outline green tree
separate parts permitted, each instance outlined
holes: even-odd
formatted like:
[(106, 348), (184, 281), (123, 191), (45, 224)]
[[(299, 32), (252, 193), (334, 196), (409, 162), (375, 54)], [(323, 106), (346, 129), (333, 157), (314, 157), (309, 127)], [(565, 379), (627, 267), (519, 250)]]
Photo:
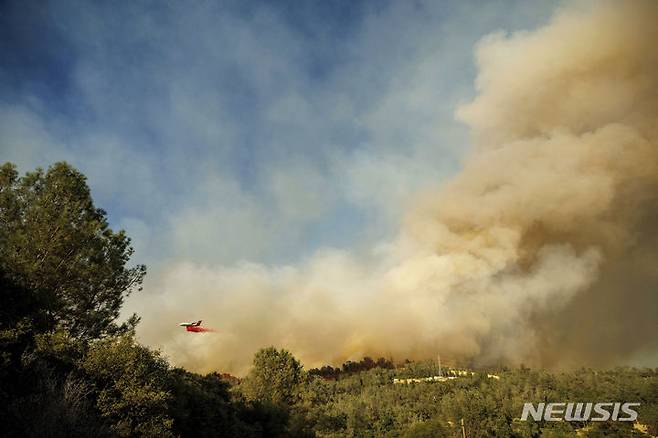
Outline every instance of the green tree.
[(120, 328), (115, 322), (125, 297), (140, 286), (145, 274), (145, 266), (139, 265), (128, 269), (126, 265), (133, 252), (129, 239), (123, 231), (115, 232), (109, 227), (104, 210), (95, 207), (84, 176), (65, 162), (53, 164), (45, 173), (41, 168), (19, 177), (14, 165), (8, 162), (0, 167), (0, 269), (10, 282), (29, 291), (32, 313), (28, 316), (38, 323), (35, 327), (50, 328), (59, 325), (77, 337), (92, 339), (127, 329), (136, 324), (136, 317), (131, 318), (128, 324)]
[(176, 368), (170, 371), (170, 385), (172, 396), (170, 403), (170, 414), (173, 419), (174, 432), (180, 436), (209, 437), (244, 437), (257, 436), (255, 430), (240, 420), (239, 416), (243, 407), (232, 403), (227, 383), (216, 373), (211, 373), (204, 376), (186, 371), (180, 368)]
[(414, 424), (401, 435), (402, 438), (435, 438), (450, 437), (452, 435), (440, 421), (435, 419), (428, 421)]
[(291, 405), (296, 401), (298, 394), (298, 389), (302, 379), (302, 367), (299, 361), (287, 350), (278, 350), (272, 346), (260, 350), (255, 354), (253, 366), (241, 386), (243, 393), (248, 400), (254, 400), (275, 405)]
[(171, 430), (173, 422), (168, 413), (171, 395), (168, 390), (169, 378), (169, 368), (167, 363), (158, 353), (136, 343), (129, 333), (116, 338), (110, 338), (96, 342), (90, 347), (82, 363), (82, 368), (97, 390), (97, 407), (104, 418), (110, 421), (115, 431), (121, 436), (173, 436)]

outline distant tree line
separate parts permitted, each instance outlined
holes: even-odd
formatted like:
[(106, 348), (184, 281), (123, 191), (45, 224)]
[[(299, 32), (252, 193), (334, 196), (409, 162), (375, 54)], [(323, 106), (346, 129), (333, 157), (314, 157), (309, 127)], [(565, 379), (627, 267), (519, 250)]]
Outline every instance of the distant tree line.
[(361, 361), (353, 361), (349, 360), (343, 363), (341, 367), (333, 367), (329, 365), (326, 365), (319, 368), (313, 368), (308, 370), (308, 374), (312, 376), (318, 376), (327, 379), (338, 379), (341, 375), (366, 371), (376, 368), (389, 369), (394, 369), (395, 366), (392, 360), (381, 357), (376, 360), (366, 356)]

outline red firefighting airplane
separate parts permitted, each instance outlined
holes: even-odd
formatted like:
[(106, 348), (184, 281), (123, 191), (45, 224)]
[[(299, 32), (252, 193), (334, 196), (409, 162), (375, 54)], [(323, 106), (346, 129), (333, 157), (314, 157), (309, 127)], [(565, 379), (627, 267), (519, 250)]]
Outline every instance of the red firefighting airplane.
[(201, 327), (202, 320), (200, 320), (196, 322), (185, 322), (178, 324), (181, 326), (185, 327), (186, 331), (193, 332), (202, 332), (213, 331), (210, 329), (206, 329), (208, 328)]

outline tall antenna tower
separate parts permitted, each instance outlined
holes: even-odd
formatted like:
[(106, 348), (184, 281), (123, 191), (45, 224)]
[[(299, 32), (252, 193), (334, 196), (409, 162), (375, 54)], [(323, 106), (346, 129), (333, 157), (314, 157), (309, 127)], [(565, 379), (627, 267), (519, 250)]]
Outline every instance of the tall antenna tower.
[(442, 372), (441, 363), (440, 353), (437, 353), (437, 358), (439, 370), (439, 374), (440, 378), (442, 376)]

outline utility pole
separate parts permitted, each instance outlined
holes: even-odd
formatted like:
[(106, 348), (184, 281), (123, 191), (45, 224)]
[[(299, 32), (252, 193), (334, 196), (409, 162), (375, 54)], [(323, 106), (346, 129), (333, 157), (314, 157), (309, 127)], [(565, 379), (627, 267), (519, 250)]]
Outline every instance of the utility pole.
[(464, 438), (466, 438), (466, 435), (464, 423), (464, 419), (462, 418), (461, 419), (461, 420), (460, 424), (461, 422), (462, 436)]
[(441, 378), (442, 374), (441, 361), (440, 357), (440, 353), (438, 353), (437, 356), (438, 365), (439, 369), (439, 375)]

